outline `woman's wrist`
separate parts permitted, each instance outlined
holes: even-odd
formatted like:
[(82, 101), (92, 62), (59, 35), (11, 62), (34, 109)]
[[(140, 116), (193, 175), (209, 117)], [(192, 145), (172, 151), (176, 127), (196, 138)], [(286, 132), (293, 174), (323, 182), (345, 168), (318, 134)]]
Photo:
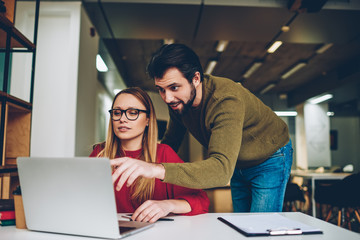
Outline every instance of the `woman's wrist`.
[(186, 213), (191, 212), (191, 207), (189, 203), (186, 200), (182, 199), (167, 199), (169, 200), (165, 200), (170, 204), (169, 208), (172, 210), (169, 212), (177, 214), (182, 214)]
[(161, 180), (164, 180), (165, 178), (165, 167), (161, 164), (155, 164), (155, 177)]

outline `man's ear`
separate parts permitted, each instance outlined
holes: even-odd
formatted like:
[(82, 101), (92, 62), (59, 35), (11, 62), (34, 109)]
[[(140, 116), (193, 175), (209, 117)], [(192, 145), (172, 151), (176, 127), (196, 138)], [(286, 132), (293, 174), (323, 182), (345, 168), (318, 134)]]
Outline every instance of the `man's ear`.
[(201, 77), (199, 72), (197, 70), (197, 73), (196, 71), (192, 80), (192, 82), (195, 88), (199, 85), (201, 81)]

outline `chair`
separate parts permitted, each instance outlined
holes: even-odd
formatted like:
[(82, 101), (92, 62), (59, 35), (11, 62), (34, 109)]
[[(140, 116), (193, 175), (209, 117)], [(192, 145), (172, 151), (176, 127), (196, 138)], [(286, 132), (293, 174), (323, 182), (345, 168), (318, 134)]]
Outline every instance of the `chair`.
[(297, 212), (298, 210), (298, 208), (296, 206), (297, 201), (301, 202), (300, 203), (300, 209), (302, 209), (305, 202), (304, 194), (298, 184), (290, 182), (289, 181), (286, 187), (284, 199), (284, 204), (283, 211), (285, 212), (292, 211)]
[[(357, 221), (358, 224), (360, 224), (360, 216), (359, 212), (360, 206), (360, 193), (359, 189), (360, 183), (360, 172), (348, 176), (342, 180), (337, 182), (333, 184), (321, 185), (317, 186), (315, 192), (315, 201), (321, 205), (320, 210), (324, 205), (328, 207), (326, 216), (325, 221), (329, 222), (333, 214), (334, 210), (337, 210), (337, 225), (342, 227), (347, 226), (351, 231), (351, 224)], [(334, 215), (336, 216), (336, 211)]]

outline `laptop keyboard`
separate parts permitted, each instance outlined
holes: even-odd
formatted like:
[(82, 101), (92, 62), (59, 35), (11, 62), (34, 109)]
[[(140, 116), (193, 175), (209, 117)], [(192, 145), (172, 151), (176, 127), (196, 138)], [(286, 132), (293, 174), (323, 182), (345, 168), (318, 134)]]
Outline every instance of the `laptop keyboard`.
[(120, 233), (121, 234), (123, 234), (129, 231), (136, 229), (135, 227), (119, 227)]

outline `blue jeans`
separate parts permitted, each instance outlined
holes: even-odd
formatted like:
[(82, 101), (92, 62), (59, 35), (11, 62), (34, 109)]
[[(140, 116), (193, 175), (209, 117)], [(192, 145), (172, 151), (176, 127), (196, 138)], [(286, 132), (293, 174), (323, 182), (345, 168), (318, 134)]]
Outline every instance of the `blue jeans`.
[(290, 176), (293, 152), (292, 145), (291, 146), (291, 139), (288, 144), (278, 150), (264, 162), (256, 166), (244, 169), (235, 169), (234, 173), (231, 180), (231, 190), (234, 212), (281, 212), (282, 210), (284, 196), (287, 183)]

